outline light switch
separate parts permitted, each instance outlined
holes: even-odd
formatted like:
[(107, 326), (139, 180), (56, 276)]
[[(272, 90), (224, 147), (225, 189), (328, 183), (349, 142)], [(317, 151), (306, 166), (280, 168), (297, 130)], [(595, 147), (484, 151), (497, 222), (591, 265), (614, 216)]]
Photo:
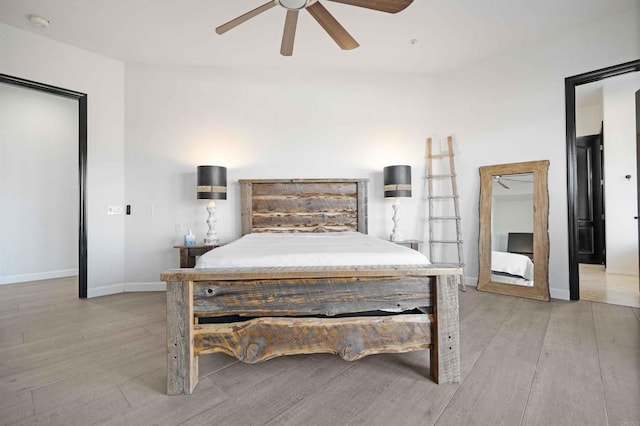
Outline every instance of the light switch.
[(107, 207), (107, 215), (122, 215), (123, 213), (123, 206), (119, 205), (110, 205), (108, 206)]

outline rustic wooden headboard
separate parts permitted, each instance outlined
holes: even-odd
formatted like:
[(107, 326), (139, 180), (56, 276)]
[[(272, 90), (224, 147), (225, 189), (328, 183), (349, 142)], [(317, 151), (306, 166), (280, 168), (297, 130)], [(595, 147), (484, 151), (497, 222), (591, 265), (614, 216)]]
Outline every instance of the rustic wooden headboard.
[(240, 180), (241, 194), (241, 208), (242, 234), (262, 232), (332, 232), (357, 231), (366, 234), (368, 230), (367, 217), (367, 189), (368, 179), (261, 179), (259, 180)]

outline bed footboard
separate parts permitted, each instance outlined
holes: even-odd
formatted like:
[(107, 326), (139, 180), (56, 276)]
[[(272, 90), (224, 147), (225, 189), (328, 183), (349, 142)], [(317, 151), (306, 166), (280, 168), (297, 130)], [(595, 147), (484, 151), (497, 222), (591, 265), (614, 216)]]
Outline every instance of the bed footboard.
[[(162, 279), (167, 281), (167, 394), (191, 394), (198, 381), (198, 355), (221, 352), (248, 363), (255, 363), (283, 355), (318, 353), (333, 353), (348, 361), (353, 361), (372, 354), (430, 350), (430, 376), (438, 383), (454, 383), (460, 381), (457, 277), (462, 272), (457, 267), (415, 267), (346, 268), (342, 269), (268, 268), (224, 270), (174, 270), (162, 274)], [(214, 318), (216, 323), (200, 323), (200, 318)], [(379, 313), (363, 315), (371, 310)]]
[(255, 363), (284, 355), (319, 353), (332, 353), (348, 361), (354, 361), (371, 354), (387, 352), (402, 352), (431, 348), (431, 319), (426, 315), (400, 315), (384, 317), (359, 317), (334, 319), (328, 318), (295, 318), (268, 317), (255, 319), (239, 323), (208, 325), (196, 325), (194, 332), (195, 354), (223, 352), (247, 363)]

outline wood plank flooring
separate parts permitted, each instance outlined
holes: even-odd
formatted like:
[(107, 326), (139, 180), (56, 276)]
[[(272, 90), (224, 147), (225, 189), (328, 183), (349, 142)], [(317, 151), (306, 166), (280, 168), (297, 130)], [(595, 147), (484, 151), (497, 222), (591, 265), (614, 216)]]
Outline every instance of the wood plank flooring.
[(77, 284), (74, 278), (0, 286), (0, 425), (153, 425), (499, 425), (640, 425), (640, 309), (583, 301), (546, 303), (478, 292), (472, 288), (460, 295), (460, 322), (462, 382), (458, 385), (436, 385), (428, 379), (429, 357), (427, 352), (370, 356), (351, 364), (329, 354), (283, 357), (249, 366), (219, 353), (200, 357), (200, 382), (192, 396), (166, 397), (165, 322), (165, 293), (131, 293), (86, 300), (76, 299)]
[(640, 295), (639, 280), (638, 276), (631, 276), (619, 275), (607, 273), (604, 265), (579, 264), (580, 298), (586, 300), (633, 307), (640, 308)]

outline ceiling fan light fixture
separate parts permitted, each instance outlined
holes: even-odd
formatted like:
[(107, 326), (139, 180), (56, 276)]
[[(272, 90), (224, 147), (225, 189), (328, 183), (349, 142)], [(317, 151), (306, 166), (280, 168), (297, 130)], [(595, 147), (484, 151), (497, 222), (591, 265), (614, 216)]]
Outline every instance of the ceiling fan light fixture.
[(277, 0), (278, 4), (284, 8), (288, 9), (289, 10), (299, 10), (304, 9), (307, 5), (308, 1), (306, 0)]

